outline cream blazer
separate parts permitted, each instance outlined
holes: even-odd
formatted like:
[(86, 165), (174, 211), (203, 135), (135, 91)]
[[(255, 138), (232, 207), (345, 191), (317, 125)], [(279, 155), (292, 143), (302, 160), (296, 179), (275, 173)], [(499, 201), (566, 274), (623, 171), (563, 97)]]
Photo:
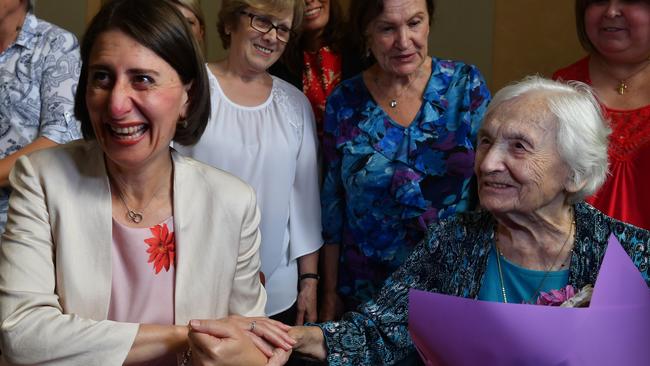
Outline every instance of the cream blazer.
[[(78, 141), (52, 149), (41, 151), (19, 159), (10, 176), (13, 193), (10, 199), (9, 219), (0, 247), (0, 345), (5, 360), (17, 364), (80, 365), (122, 365), (138, 330), (138, 324), (122, 323), (106, 320), (109, 308), (112, 276), (111, 250), (112, 242), (112, 218), (110, 189), (102, 151), (95, 142)], [(174, 230), (176, 239), (175, 324), (186, 324), (192, 318), (219, 318), (231, 314), (251, 316), (263, 315), (266, 295), (259, 279), (259, 217), (253, 189), (245, 183), (229, 174), (172, 152), (174, 168), (173, 191)]]

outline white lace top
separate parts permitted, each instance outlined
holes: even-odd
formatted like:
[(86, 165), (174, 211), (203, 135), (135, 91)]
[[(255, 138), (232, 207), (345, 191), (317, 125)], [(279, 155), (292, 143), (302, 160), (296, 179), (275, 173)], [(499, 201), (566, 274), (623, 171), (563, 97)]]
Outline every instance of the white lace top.
[(261, 215), (261, 270), (265, 273), (268, 299), (266, 309), (267, 315), (273, 315), (288, 309), (295, 301), (297, 294), (298, 271), (296, 259), (319, 249), (322, 244), (317, 152), (314, 116), (308, 100), (297, 88), (274, 76), (272, 90), (266, 102), (254, 107), (241, 106), (231, 101), (223, 92), (216, 78), (208, 68), (211, 96), (211, 117), (205, 132), (198, 144), (191, 147), (175, 146), (180, 152), (237, 176), (255, 188)]

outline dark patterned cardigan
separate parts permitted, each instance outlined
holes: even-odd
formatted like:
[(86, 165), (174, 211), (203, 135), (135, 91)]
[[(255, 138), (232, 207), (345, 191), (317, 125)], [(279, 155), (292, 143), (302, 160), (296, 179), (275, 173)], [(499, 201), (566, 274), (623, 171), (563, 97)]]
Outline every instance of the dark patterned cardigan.
[[(341, 321), (316, 324), (323, 330), (328, 351), (328, 361), (330, 365), (371, 365), (420, 364), (408, 332), (408, 293), (410, 288), (476, 299), (486, 270), (489, 252), (494, 240), (494, 229), (496, 222), (486, 210), (459, 214), (454, 217), (431, 226), (426, 239), (418, 245), (410, 257), (384, 284), (383, 288), (375, 299), (359, 307), (356, 312), (346, 313)], [(606, 249), (610, 233), (614, 233), (650, 287), (650, 232), (608, 217), (585, 203), (575, 204), (576, 234), (575, 247), (570, 266), (569, 281), (576, 289), (588, 284), (594, 284)]]

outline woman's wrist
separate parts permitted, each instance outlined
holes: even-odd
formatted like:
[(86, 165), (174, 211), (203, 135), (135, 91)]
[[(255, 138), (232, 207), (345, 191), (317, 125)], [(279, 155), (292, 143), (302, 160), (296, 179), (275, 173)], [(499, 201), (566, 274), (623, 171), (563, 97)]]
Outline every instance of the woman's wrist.
[(178, 352), (186, 350), (189, 346), (189, 336), (188, 338), (189, 330), (189, 326), (185, 325), (175, 325), (174, 327), (175, 333), (175, 339), (174, 344)]
[(299, 275), (299, 281), (307, 280), (308, 281), (314, 281), (318, 282), (320, 279), (320, 275), (319, 275), (316, 273), (304, 273)]

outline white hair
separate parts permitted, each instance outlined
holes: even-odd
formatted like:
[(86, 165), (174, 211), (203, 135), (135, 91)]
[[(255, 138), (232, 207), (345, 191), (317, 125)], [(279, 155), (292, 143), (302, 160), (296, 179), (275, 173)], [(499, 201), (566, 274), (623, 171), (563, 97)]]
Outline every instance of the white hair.
[(589, 86), (583, 83), (575, 81), (565, 82), (554, 81), (537, 76), (528, 76), (522, 80), (499, 90), (494, 96), (486, 111), (486, 116), (490, 115), (503, 103), (523, 95), (533, 93), (540, 94), (551, 114), (555, 116), (557, 121), (557, 134), (556, 139), (559, 155), (570, 169), (571, 178), (576, 187), (583, 187), (578, 191), (567, 196), (569, 203), (575, 203), (596, 192), (604, 182), (608, 173), (608, 139), (611, 131), (603, 115), (601, 107)]

